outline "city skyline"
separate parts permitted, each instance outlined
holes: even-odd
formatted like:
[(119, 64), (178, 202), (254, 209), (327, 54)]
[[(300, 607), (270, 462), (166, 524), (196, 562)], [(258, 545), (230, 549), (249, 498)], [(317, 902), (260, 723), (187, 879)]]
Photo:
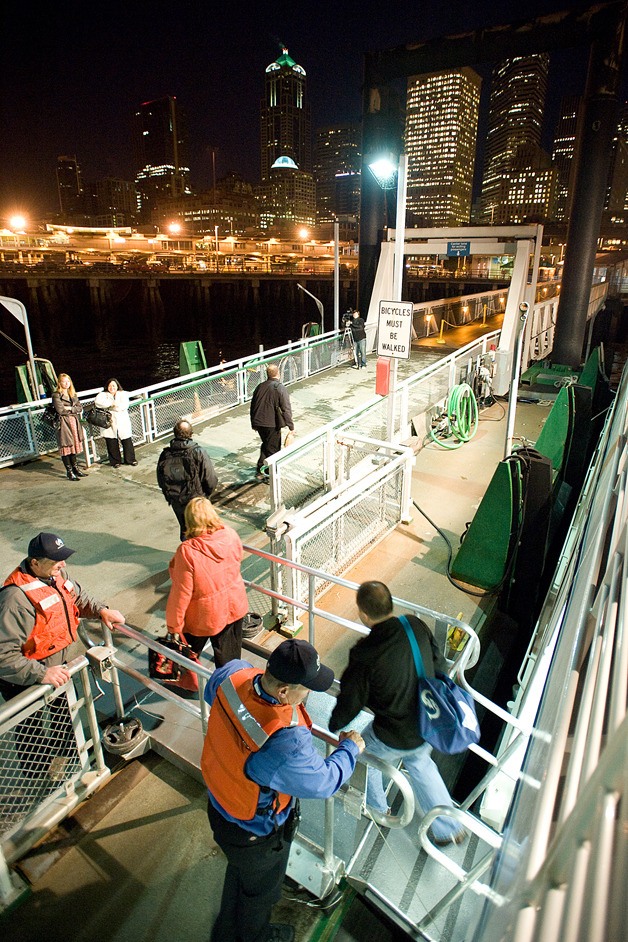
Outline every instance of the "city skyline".
[[(85, 14), (77, 3), (63, 2), (39, 15), (30, 25), (14, 10), (3, 10), (4, 32), (12, 39), (3, 70), (2, 144), (0, 150), (0, 216), (19, 209), (32, 215), (56, 209), (55, 166), (60, 154), (75, 154), (85, 180), (109, 177), (133, 179), (139, 167), (133, 148), (133, 118), (140, 102), (173, 94), (185, 109), (189, 123), (191, 180), (196, 190), (210, 185), (213, 163), (219, 176), (233, 170), (255, 183), (259, 178), (260, 101), (263, 95), (264, 70), (284, 44), (307, 71), (313, 127), (360, 120), (363, 53), (368, 49), (383, 49), (484, 26), (513, 22), (509, 3), (492, 3), (488, 14), (485, 4), (450, 3), (444, 12), (424, 3), (390, 3), (384, 11), (375, 3), (351, 4), (323, 22), (312, 22), (292, 7), (276, 4), (271, 12), (259, 10), (259, 4), (240, 4), (237, 15), (224, 9), (205, 17), (197, 4), (183, 3), (177, 7), (178, 20), (172, 22), (172, 7), (159, 2), (150, 5), (150, 23), (145, 5), (124, 6), (114, 1), (106, 4), (96, 2)], [(550, 70), (550, 91), (556, 103), (556, 84), (564, 94), (584, 86), (586, 56), (581, 57), (579, 70), (572, 57), (559, 54)], [(527, 3), (527, 18), (574, 6), (559, 2)]]

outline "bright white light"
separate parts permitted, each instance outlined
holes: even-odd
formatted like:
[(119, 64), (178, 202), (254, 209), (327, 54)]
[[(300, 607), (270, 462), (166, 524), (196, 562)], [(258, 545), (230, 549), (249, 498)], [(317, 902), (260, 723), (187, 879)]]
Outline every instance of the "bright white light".
[(303, 228), (299, 230), (299, 237), (303, 239), (307, 239), (309, 236), (309, 231), (305, 228)]
[(13, 215), (9, 220), (9, 226), (11, 230), (18, 231), (16, 230), (22, 231), (25, 229), (27, 221), (25, 217), (21, 215)]
[(390, 157), (386, 156), (378, 159), (368, 165), (370, 170), (381, 187), (385, 189), (394, 187), (396, 183), (398, 164)]
[(168, 227), (170, 233), (174, 235), (179, 234), (181, 231), (181, 224), (177, 222), (172, 222)]

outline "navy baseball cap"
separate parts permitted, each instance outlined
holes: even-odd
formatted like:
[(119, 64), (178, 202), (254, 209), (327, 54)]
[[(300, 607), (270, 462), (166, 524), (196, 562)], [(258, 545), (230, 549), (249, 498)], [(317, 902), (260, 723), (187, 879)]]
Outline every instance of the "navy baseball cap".
[(55, 561), (64, 561), (76, 551), (66, 546), (61, 537), (53, 533), (41, 532), (31, 540), (28, 546), (28, 558), (40, 559), (45, 558)]
[(268, 669), (274, 678), (285, 683), (302, 685), (313, 691), (327, 691), (334, 681), (334, 673), (328, 666), (321, 664), (319, 654), (313, 646), (304, 640), (291, 639), (280, 643), (271, 654), (268, 660)]

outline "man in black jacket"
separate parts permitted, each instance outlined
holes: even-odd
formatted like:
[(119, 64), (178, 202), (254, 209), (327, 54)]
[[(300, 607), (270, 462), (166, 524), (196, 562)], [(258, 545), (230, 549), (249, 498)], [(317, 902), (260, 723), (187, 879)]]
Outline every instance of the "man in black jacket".
[[(431, 746), (422, 739), (418, 731), (418, 680), (409, 641), (403, 626), (393, 614), (393, 604), (389, 588), (382, 582), (372, 581), (360, 584), (357, 594), (357, 604), (360, 620), (371, 632), (358, 641), (350, 651), (348, 665), (340, 679), (340, 692), (329, 723), (329, 730), (335, 732), (345, 727), (366, 706), (374, 713), (374, 719), (363, 733), (366, 749), (394, 765), (401, 759), (410, 779), (420, 811), (426, 813), (438, 804), (453, 807), (452, 799), (431, 756)], [(417, 639), (427, 676), (434, 676), (435, 670), (446, 671), (446, 662), (427, 626), (415, 616), (409, 614), (408, 619)], [(462, 842), (467, 834), (451, 817), (438, 817), (432, 824), (432, 840), (440, 846)], [(382, 812), (388, 811), (381, 772), (369, 768), (367, 802)]]
[(180, 526), (180, 539), (184, 540), (185, 530), (184, 513), (186, 505), (193, 497), (202, 496), (210, 498), (218, 482), (217, 476), (211, 460), (204, 450), (192, 440), (193, 428), (189, 421), (180, 419), (173, 428), (174, 437), (166, 448), (162, 451), (157, 463), (157, 480), (165, 498), (174, 511)]
[(260, 453), (257, 461), (256, 472), (258, 479), (268, 480), (268, 473), (263, 473), (262, 469), (268, 457), (281, 449), (281, 429), (287, 426), (289, 430), (294, 431), (290, 399), (286, 389), (279, 380), (279, 370), (275, 364), (269, 364), (266, 369), (267, 379), (256, 387), (251, 400), (250, 411), (251, 426), (259, 435), (261, 439)]

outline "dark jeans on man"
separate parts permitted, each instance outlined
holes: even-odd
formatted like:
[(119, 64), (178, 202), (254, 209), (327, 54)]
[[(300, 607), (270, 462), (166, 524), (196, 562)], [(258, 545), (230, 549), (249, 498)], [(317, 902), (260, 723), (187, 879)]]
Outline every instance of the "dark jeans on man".
[(184, 515), (188, 500), (183, 503), (172, 499), (170, 505), (176, 516), (179, 524), (180, 532), (180, 539), (182, 542), (185, 538), (185, 522)]
[(261, 439), (260, 454), (257, 463), (256, 471), (260, 474), (262, 466), (266, 463), (266, 459), (271, 455), (277, 453), (281, 448), (281, 429), (265, 427), (257, 427), (256, 429)]
[(231, 660), (240, 659), (242, 646), (243, 617), (229, 624), (217, 634), (212, 636), (200, 636), (185, 634), (185, 638), (188, 644), (196, 654), (200, 656), (208, 641), (211, 641), (214, 657), (215, 668), (221, 667)]
[(286, 873), (291, 844), (285, 832), (287, 822), (269, 836), (259, 837), (225, 819), (208, 800), (208, 816), (215, 840), (227, 858), (227, 866), (225, 874), (220, 909), (211, 934), (211, 942), (267, 942), (272, 907), (281, 897), (281, 888)]

